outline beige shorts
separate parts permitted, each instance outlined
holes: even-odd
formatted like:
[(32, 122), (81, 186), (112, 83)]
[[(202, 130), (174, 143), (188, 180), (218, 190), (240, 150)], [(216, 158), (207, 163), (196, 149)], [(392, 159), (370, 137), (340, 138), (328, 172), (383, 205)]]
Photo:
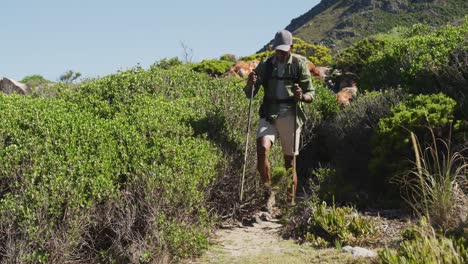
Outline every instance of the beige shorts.
[(276, 138), (279, 137), (281, 143), (283, 154), (289, 156), (298, 155), (299, 150), (298, 152), (300, 140), (301, 127), (297, 127), (295, 140), (296, 142), (294, 152), (294, 141), (293, 139), (294, 135), (295, 117), (293, 113), (291, 113), (284, 116), (278, 118), (271, 123), (267, 121), (263, 118), (259, 120), (259, 127), (257, 131), (257, 139), (262, 137), (266, 137), (271, 140), (272, 144), (274, 143)]

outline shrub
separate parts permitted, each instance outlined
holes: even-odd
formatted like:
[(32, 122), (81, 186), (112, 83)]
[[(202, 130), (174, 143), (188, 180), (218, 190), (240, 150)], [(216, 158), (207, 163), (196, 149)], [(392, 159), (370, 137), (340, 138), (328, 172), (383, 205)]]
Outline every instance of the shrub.
[(225, 61), (236, 62), (237, 60), (236, 55), (232, 54), (225, 54), (221, 56), (220, 56), (219, 60)]
[(70, 86), (73, 84), (57, 83), (53, 83), (53, 82), (46, 79), (43, 76), (39, 75), (33, 75), (29, 76), (26, 76), (20, 81), (26, 84), (31, 88), (32, 94), (33, 96), (40, 97), (52, 97), (56, 96), (58, 87), (63, 86)]
[(435, 237), (426, 237), (412, 241), (405, 241), (397, 250), (397, 252), (393, 252), (387, 249), (379, 252), (379, 256), (382, 263), (388, 264), (399, 263), (449, 263), (460, 264), (468, 262), (467, 253), (465, 247), (466, 242), (462, 242), (463, 238), (458, 241), (454, 241), (444, 237), (437, 238)]
[(316, 45), (307, 43), (299, 38), (294, 38), (293, 43), (294, 44), (293, 48), (293, 52), (301, 55), (309, 59), (313, 63), (318, 66), (331, 65), (332, 62), (331, 51), (330, 49), (324, 46), (320, 45)]
[(464, 47), (457, 48), (450, 53), (449, 62), (439, 69), (435, 69), (433, 73), (435, 76), (436, 82), (447, 95), (456, 100), (459, 105), (459, 109), (458, 114), (461, 119), (468, 120), (468, 37), (467, 42)]
[(262, 61), (262, 60), (267, 58), (274, 54), (274, 53), (275, 52), (270, 49), (268, 49), (268, 50), (254, 54), (242, 57), (238, 60), (247, 61), (255, 60)]
[(329, 120), (335, 116), (340, 110), (336, 97), (335, 93), (323, 84), (323, 82), (314, 82), (315, 94), (316, 94), (311, 106), (313, 110), (311, 113), (311, 119), (316, 120), (315, 123), (319, 123), (322, 121)]
[[(445, 92), (455, 99), (459, 99), (446, 85), (452, 83), (448, 80), (438, 81), (438, 76), (446, 74), (448, 64), (452, 61), (457, 61), (452, 54), (457, 50), (467, 50), (468, 22), (458, 26), (448, 25), (437, 30), (433, 30), (423, 25), (416, 25), (396, 35), (377, 36), (373, 39), (367, 39), (360, 41), (337, 56), (336, 67), (354, 72), (359, 76), (358, 85), (361, 89), (370, 90), (386, 89), (390, 87), (405, 86), (412, 93), (432, 93)], [(451, 76), (459, 76), (463, 71), (463, 64), (451, 64)], [(464, 89), (467, 80), (463, 80), (464, 85), (457, 85), (458, 89)]]
[(328, 247), (332, 245), (338, 246), (351, 245), (368, 245), (373, 243), (372, 240), (376, 234), (375, 223), (359, 215), (350, 207), (336, 207), (333, 205), (330, 209), (325, 202), (318, 204), (311, 202), (305, 202), (300, 210), (299, 215), (294, 216), (287, 227), (287, 233), (304, 242), (309, 242), (316, 247)]
[(402, 242), (395, 252), (387, 248), (378, 252), (381, 262), (386, 264), (401, 263), (466, 263), (468, 260), (468, 254), (467, 249), (468, 242), (466, 238), (452, 239), (441, 236), (437, 236), (434, 231), (423, 219), (420, 225), (413, 229), (412, 234), (410, 239)]
[(367, 64), (370, 57), (374, 55), (374, 56), (380, 51), (384, 49), (386, 42), (378, 39), (370, 39), (366, 38), (357, 42), (351, 47), (347, 48), (337, 55), (336, 60), (336, 66), (342, 69), (346, 69), (353, 72), (361, 72), (361, 71), (365, 64)]
[(161, 60), (155, 63), (152, 67), (158, 67), (164, 69), (168, 69), (182, 65), (184, 63), (177, 57), (173, 57), (171, 58), (164, 58)]
[[(221, 147), (225, 140), (232, 140), (232, 148), (237, 148), (237, 133), (226, 127), (226, 122), (212, 123), (220, 127), (201, 128), (194, 126), (218, 109), (224, 109), (220, 118), (236, 103), (242, 104), (237, 81), (212, 79), (204, 74), (195, 73), (187, 67), (178, 67), (167, 70), (153, 65), (148, 72), (139, 67), (95, 80), (87, 80), (78, 87), (60, 86), (57, 98), (0, 97), (0, 111), (4, 117), (0, 122), (1, 165), (0, 174), (0, 232), (5, 235), (0, 238), (0, 262), (68, 262), (78, 259), (124, 263), (154, 260), (165, 255), (183, 257), (199, 254), (207, 246), (207, 236), (212, 224), (212, 216), (206, 213), (207, 200), (215, 181), (215, 176), (224, 173), (228, 163), (222, 161)], [(232, 132), (228, 136), (218, 135), (212, 141), (210, 132), (224, 130)], [(212, 103), (224, 98), (231, 101), (216, 106)], [(239, 190), (237, 181), (230, 189)]]
[(192, 67), (193, 70), (197, 72), (202, 72), (212, 76), (220, 76), (226, 72), (233, 63), (231, 61), (217, 60), (214, 59), (210, 60), (203, 60), (202, 62), (194, 64)]
[[(61, 235), (68, 238), (70, 247), (78, 241), (82, 227), (78, 224), (87, 211), (95, 205), (118, 194), (118, 184), (124, 165), (118, 157), (118, 143), (111, 129), (122, 129), (118, 124), (100, 119), (74, 105), (70, 105), (61, 100), (1, 96), (0, 110), (4, 118), (0, 121), (1, 130), (0, 175), (0, 217), (2, 237), (1, 243), (2, 256), (7, 257), (26, 258), (35, 257), (31, 262), (40, 261), (48, 256), (53, 257), (59, 252), (52, 252), (50, 247), (54, 247), (53, 238), (57, 230), (61, 230)], [(7, 245), (18, 245), (9, 249)]]
[(34, 87), (44, 84), (52, 83), (48, 80), (43, 77), (44, 76), (38, 75), (29, 75), (31, 76), (27, 76), (22, 79), (21, 82), (26, 84), (30, 86), (30, 87)]
[[(325, 119), (316, 126), (314, 130), (305, 130), (304, 137), (311, 138), (310, 143), (306, 145), (299, 158), (302, 164), (306, 164), (310, 168), (316, 168), (317, 162), (324, 164), (329, 164), (336, 172), (335, 180), (337, 188), (334, 194), (337, 201), (355, 201), (355, 196), (352, 192), (356, 192), (360, 190), (370, 193), (380, 193), (380, 189), (375, 189), (370, 183), (371, 177), (368, 170), (368, 165), (372, 152), (370, 141), (380, 119), (389, 115), (391, 107), (397, 104), (403, 98), (402, 91), (390, 90), (385, 92), (373, 92), (358, 97), (356, 101), (349, 106), (341, 110), (330, 118)], [(309, 178), (312, 175), (311, 170), (307, 170), (301, 177)], [(332, 196), (328, 195), (328, 199)]]
[[(433, 80), (434, 82), (432, 71), (435, 69), (442, 69), (448, 62), (449, 58), (449, 54), (460, 46), (468, 34), (468, 24), (457, 27), (448, 26), (430, 35), (420, 35), (410, 38), (396, 46), (394, 50), (394, 56), (398, 58), (403, 82), (413, 88), (417, 92), (438, 92), (441, 87), (434, 87)], [(422, 90), (417, 88), (425, 88)]]
[(438, 136), (447, 138), (450, 126), (454, 123), (454, 113), (456, 102), (452, 99), (442, 94), (435, 94), (433, 95), (419, 95), (410, 97), (393, 108), (389, 117), (383, 118), (379, 122), (377, 130), (372, 141), (373, 157), (369, 164), (369, 169), (372, 175), (373, 183), (377, 190), (385, 190), (390, 178), (396, 175), (403, 173), (410, 168), (408, 160), (411, 158), (410, 139), (410, 135), (409, 131), (414, 131), (423, 142), (427, 139), (426, 127), (432, 127)]
[(346, 196), (352, 191), (352, 186), (348, 183), (345, 182), (343, 178), (339, 178), (335, 168), (330, 168), (330, 165), (321, 167), (323, 166), (320, 163), (320, 167), (312, 171), (312, 176), (309, 180), (309, 183), (312, 194), (310, 199), (314, 201), (328, 201), (333, 202), (336, 197), (341, 200)]

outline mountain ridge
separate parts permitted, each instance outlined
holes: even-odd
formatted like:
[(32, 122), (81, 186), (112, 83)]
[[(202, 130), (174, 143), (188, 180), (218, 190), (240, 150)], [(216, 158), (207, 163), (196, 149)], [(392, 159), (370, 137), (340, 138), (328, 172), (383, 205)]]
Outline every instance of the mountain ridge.
[[(285, 28), (293, 33), (294, 36), (302, 39), (310, 43), (323, 44), (330, 47), (339, 49), (350, 45), (358, 39), (380, 33), (386, 33), (397, 26), (407, 27), (417, 23), (424, 23), (434, 27), (438, 27), (450, 23), (456, 23), (462, 20), (464, 16), (468, 14), (468, 1), (464, 0), (322, 0), (321, 2), (303, 14), (293, 19)], [(261, 49), (263, 52), (272, 42), (271, 41)]]

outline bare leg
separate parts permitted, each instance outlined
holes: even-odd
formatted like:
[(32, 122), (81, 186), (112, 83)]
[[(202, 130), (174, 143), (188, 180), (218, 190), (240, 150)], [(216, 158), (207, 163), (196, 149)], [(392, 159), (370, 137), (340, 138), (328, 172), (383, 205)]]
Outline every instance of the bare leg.
[(264, 184), (264, 202), (265, 204), (262, 210), (266, 210), (267, 212), (272, 213), (273, 207), (275, 203), (275, 198), (274, 193), (272, 189), (271, 182), (271, 176), (270, 165), (268, 159), (268, 155), (270, 148), (271, 150), (272, 143), (269, 139), (265, 137), (260, 137), (262, 138), (257, 139), (257, 148), (258, 170)]
[(272, 143), (268, 138), (264, 137), (261, 137), (257, 139), (257, 167), (263, 182), (265, 186), (271, 186), (271, 177), (270, 164), (268, 160), (268, 154), (271, 148), (272, 144)]
[(285, 166), (286, 170), (292, 168), (292, 183), (288, 191), (288, 199), (292, 205), (293, 204), (295, 203), (295, 199), (297, 187), (297, 180), (296, 165), (295, 163), (296, 159), (292, 156), (288, 155), (284, 155)]

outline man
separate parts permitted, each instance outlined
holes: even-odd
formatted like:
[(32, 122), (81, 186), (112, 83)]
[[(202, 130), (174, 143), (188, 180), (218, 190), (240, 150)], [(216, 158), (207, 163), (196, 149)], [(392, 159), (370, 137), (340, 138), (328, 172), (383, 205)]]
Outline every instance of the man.
[(311, 76), (307, 66), (305, 58), (290, 52), (293, 46), (291, 33), (286, 30), (280, 30), (275, 36), (273, 44), (275, 54), (260, 63), (254, 71), (248, 77), (247, 85), (243, 89), (249, 99), (254, 88), (254, 96), (262, 85), (264, 89), (264, 95), (263, 102), (260, 108), (260, 119), (257, 134), (257, 166), (264, 185), (265, 209), (271, 212), (274, 202), (274, 195), (272, 191), (270, 165), (268, 159), (268, 154), (276, 138), (280, 137), (286, 170), (292, 169), (293, 182), (288, 191), (288, 199), (293, 206), (297, 187), (297, 179), (295, 157), (298, 153), (299, 141), (301, 129), (306, 117), (303, 108), (303, 103), (311, 103), (314, 96), (314, 89), (312, 85)]

